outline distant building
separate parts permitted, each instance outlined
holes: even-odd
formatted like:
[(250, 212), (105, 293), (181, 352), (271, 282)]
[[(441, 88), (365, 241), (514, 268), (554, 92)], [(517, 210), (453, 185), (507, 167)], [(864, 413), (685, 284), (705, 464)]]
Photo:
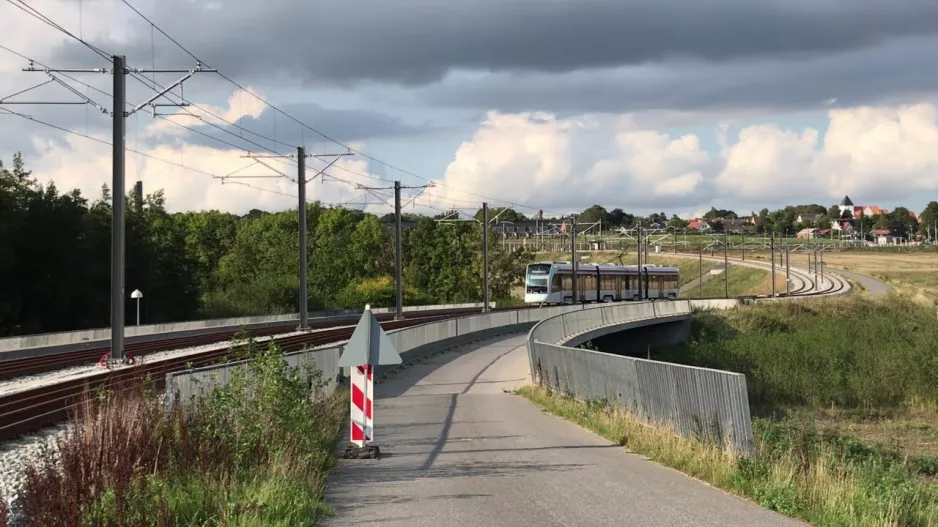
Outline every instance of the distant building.
[(840, 202), (839, 207), (841, 215), (848, 210), (853, 214), (855, 206), (849, 196), (845, 196), (843, 200)]
[(796, 238), (807, 239), (814, 239), (819, 237), (818, 229), (814, 228), (804, 228), (796, 234)]
[(815, 213), (802, 213), (796, 218), (796, 222), (806, 225), (815, 225), (821, 219), (822, 215)]

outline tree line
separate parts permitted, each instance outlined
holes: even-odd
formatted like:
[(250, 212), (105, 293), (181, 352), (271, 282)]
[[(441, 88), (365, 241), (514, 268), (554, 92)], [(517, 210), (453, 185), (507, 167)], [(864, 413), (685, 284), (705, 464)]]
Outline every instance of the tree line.
[[(296, 209), (272, 213), (254, 209), (243, 216), (217, 211), (169, 213), (162, 190), (139, 198), (127, 195), (126, 256), (127, 324), (135, 323), (136, 309), (128, 294), (135, 289), (143, 291), (142, 323), (150, 323), (263, 314), (284, 314), (298, 311), (299, 215)], [(110, 298), (111, 195), (106, 185), (97, 199), (89, 200), (76, 189), (62, 194), (54, 183), (39, 185), (17, 153), (10, 168), (0, 165), (0, 337), (109, 326)], [(307, 211), (309, 298), (309, 310), (393, 306), (395, 302), (393, 214), (390, 220), (352, 209), (334, 208), (311, 202)], [(473, 302), (482, 300), (482, 232), (478, 222), (441, 223), (427, 217), (418, 217), (402, 236), (403, 253), (404, 305)], [(503, 253), (498, 243), (489, 243), (490, 300), (509, 302), (511, 287), (522, 279), (524, 267), (532, 256), (525, 252)]]
[[(850, 220), (856, 230), (868, 234), (875, 230), (889, 230), (892, 235), (903, 237), (913, 234), (925, 234), (927, 229), (934, 229), (938, 218), (938, 201), (931, 201), (917, 219), (910, 214), (910, 210), (900, 206), (887, 213), (854, 218), (851, 211), (841, 212), (838, 205), (827, 206), (816, 204), (793, 205), (774, 210), (764, 208), (758, 213), (739, 215), (734, 210), (712, 208), (700, 218), (707, 223), (714, 233), (726, 230), (744, 231), (756, 234), (771, 232), (786, 234), (790, 236), (807, 227), (830, 228), (834, 221)], [(664, 212), (641, 216), (627, 213), (618, 207), (610, 211), (599, 205), (593, 205), (579, 214), (579, 223), (584, 224), (602, 222), (603, 228), (628, 228), (657, 226), (683, 229), (688, 227), (689, 221), (674, 215), (669, 216)], [(521, 214), (511, 210), (501, 216), (511, 218), (507, 221), (523, 221), (527, 219)], [(746, 220), (742, 225), (731, 225), (728, 220)], [(544, 221), (561, 221), (555, 217)], [(481, 211), (476, 216), (481, 217)], [(754, 222), (748, 221), (754, 217)]]

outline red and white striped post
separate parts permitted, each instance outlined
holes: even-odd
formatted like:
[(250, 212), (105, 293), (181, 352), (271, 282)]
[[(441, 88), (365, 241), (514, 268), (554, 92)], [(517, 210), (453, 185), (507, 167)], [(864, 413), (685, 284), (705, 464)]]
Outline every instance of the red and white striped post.
[(366, 305), (364, 312), (350, 339), (346, 345), (339, 360), (338, 366), (350, 368), (350, 440), (352, 444), (346, 451), (345, 458), (370, 458), (379, 456), (379, 449), (374, 443), (374, 426), (373, 422), (374, 400), (374, 365), (383, 365), (402, 364), (402, 359), (370, 310), (370, 306)]
[(350, 381), (351, 399), (350, 439), (352, 443), (360, 448), (364, 448), (366, 444), (373, 441), (373, 366), (365, 364), (352, 368)]

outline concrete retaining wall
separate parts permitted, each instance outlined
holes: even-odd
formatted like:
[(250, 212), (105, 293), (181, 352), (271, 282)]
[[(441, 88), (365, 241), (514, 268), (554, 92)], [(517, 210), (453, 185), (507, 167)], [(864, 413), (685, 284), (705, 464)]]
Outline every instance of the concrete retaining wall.
[[(132, 343), (155, 341), (171, 338), (192, 336), (230, 330), (235, 330), (243, 326), (249, 329), (255, 329), (299, 322), (299, 314), (279, 315), (218, 319), (135, 326), (126, 326), (125, 331), (125, 342)], [(99, 328), (78, 331), (19, 336), (0, 339), (0, 358), (5, 360), (54, 354), (69, 351), (110, 346), (111, 328)], [(356, 323), (363, 310), (341, 310), (310, 313), (309, 323), (314, 323), (320, 321), (349, 319), (351, 324)], [(425, 311), (482, 308), (482, 303), (403, 307), (405, 313), (417, 313)], [(376, 314), (395, 313), (395, 308), (376, 308), (371, 311)], [(490, 302), (490, 307), (495, 307), (496, 303)]]
[[(209, 366), (166, 374), (165, 401), (166, 408), (170, 409), (179, 402), (184, 403), (210, 392), (217, 386), (223, 386), (231, 380), (235, 372), (239, 370), (243, 371), (247, 369), (247, 360), (228, 364)], [(342, 348), (338, 346), (331, 346), (308, 351), (302, 351), (285, 354), (284, 358), (288, 365), (295, 368), (315, 367), (322, 372), (326, 390), (333, 390), (338, 384), (338, 362)]]
[(557, 315), (543, 320), (532, 328), (527, 337), (532, 380), (584, 400), (603, 399), (629, 411), (645, 424), (672, 429), (677, 434), (721, 443), (726, 448), (739, 454), (750, 456), (755, 452), (745, 375), (741, 374), (653, 361), (568, 347), (561, 344), (585, 342), (591, 336), (596, 336), (634, 327), (665, 323), (689, 322), (693, 311), (700, 309), (730, 309), (740, 304), (735, 300), (684, 301), (616, 305), (584, 312)]

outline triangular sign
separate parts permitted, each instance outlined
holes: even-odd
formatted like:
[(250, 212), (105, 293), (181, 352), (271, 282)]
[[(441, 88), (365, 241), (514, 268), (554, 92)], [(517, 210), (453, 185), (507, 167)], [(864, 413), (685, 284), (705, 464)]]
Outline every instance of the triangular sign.
[(344, 367), (353, 367), (366, 364), (375, 365), (387, 365), (402, 364), (402, 359), (396, 349), (370, 309), (366, 309), (363, 314), (350, 339), (345, 346), (337, 366)]

